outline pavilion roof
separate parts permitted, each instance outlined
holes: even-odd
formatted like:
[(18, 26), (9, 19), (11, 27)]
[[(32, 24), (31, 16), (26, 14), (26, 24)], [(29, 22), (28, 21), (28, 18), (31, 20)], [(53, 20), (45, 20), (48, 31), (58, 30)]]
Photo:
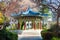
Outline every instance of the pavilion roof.
[(29, 9), (24, 12), (20, 11), (22, 12), (14, 13), (12, 13), (11, 16), (14, 17), (25, 16), (48, 16), (48, 14), (41, 14), (38, 12), (33, 11), (32, 9)]

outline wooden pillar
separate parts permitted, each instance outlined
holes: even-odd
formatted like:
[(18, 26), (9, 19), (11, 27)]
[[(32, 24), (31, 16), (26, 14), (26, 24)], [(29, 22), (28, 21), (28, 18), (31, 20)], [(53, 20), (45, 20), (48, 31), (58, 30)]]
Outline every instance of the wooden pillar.
[(20, 24), (18, 20), (18, 28), (16, 29), (20, 29)]
[(34, 21), (34, 27), (33, 25), (35, 31), (36, 28), (36, 25)]
[(39, 28), (42, 29), (42, 24), (40, 20), (39, 24)]

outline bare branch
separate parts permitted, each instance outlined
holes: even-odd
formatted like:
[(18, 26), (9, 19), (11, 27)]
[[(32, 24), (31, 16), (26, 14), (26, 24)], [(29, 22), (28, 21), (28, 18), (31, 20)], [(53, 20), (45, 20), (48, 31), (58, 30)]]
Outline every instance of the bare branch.
[(58, 6), (55, 2), (51, 2), (51, 4), (53, 4), (57, 6)]
[(51, 7), (56, 10), (56, 9), (53, 5), (47, 4), (48, 7)]
[(41, 3), (37, 6), (31, 8), (33, 8), (38, 7), (42, 5), (43, 5), (53, 8), (55, 10), (57, 10), (53, 5), (49, 4), (43, 4)]
[(60, 1), (58, 0), (57, 1), (60, 5)]

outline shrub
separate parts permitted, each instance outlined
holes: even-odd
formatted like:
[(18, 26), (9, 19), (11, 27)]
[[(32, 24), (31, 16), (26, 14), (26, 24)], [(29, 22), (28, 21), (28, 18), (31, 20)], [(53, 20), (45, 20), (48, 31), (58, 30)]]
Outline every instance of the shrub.
[(58, 36), (56, 37), (60, 38), (60, 32), (57, 33)]
[(44, 30), (41, 32), (43, 39), (44, 40), (56, 40), (54, 39), (58, 40), (60, 37), (60, 28), (56, 26), (58, 25), (55, 24), (53, 25), (52, 25), (50, 29)]
[(8, 31), (6, 36), (8, 37), (5, 39), (10, 40), (18, 40), (18, 38), (17, 34), (9, 32)]
[(56, 26), (58, 25), (56, 24), (52, 24), (50, 29), (48, 31), (54, 32), (58, 31), (56, 32), (60, 31), (60, 28)]
[(0, 30), (0, 40), (18, 40), (18, 38), (17, 34), (7, 31), (4, 27), (4, 29)]
[(56, 37), (54, 37), (50, 40), (60, 40), (60, 38)]
[(41, 32), (43, 39), (44, 40), (51, 40), (52, 36), (53, 38), (52, 32)]

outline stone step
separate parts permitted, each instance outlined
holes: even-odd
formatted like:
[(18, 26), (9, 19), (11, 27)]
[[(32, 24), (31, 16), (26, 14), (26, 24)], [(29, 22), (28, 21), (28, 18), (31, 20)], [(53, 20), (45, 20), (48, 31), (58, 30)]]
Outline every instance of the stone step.
[(23, 31), (21, 35), (40, 35), (40, 32), (42, 31), (38, 30), (26, 30), (24, 31)]

